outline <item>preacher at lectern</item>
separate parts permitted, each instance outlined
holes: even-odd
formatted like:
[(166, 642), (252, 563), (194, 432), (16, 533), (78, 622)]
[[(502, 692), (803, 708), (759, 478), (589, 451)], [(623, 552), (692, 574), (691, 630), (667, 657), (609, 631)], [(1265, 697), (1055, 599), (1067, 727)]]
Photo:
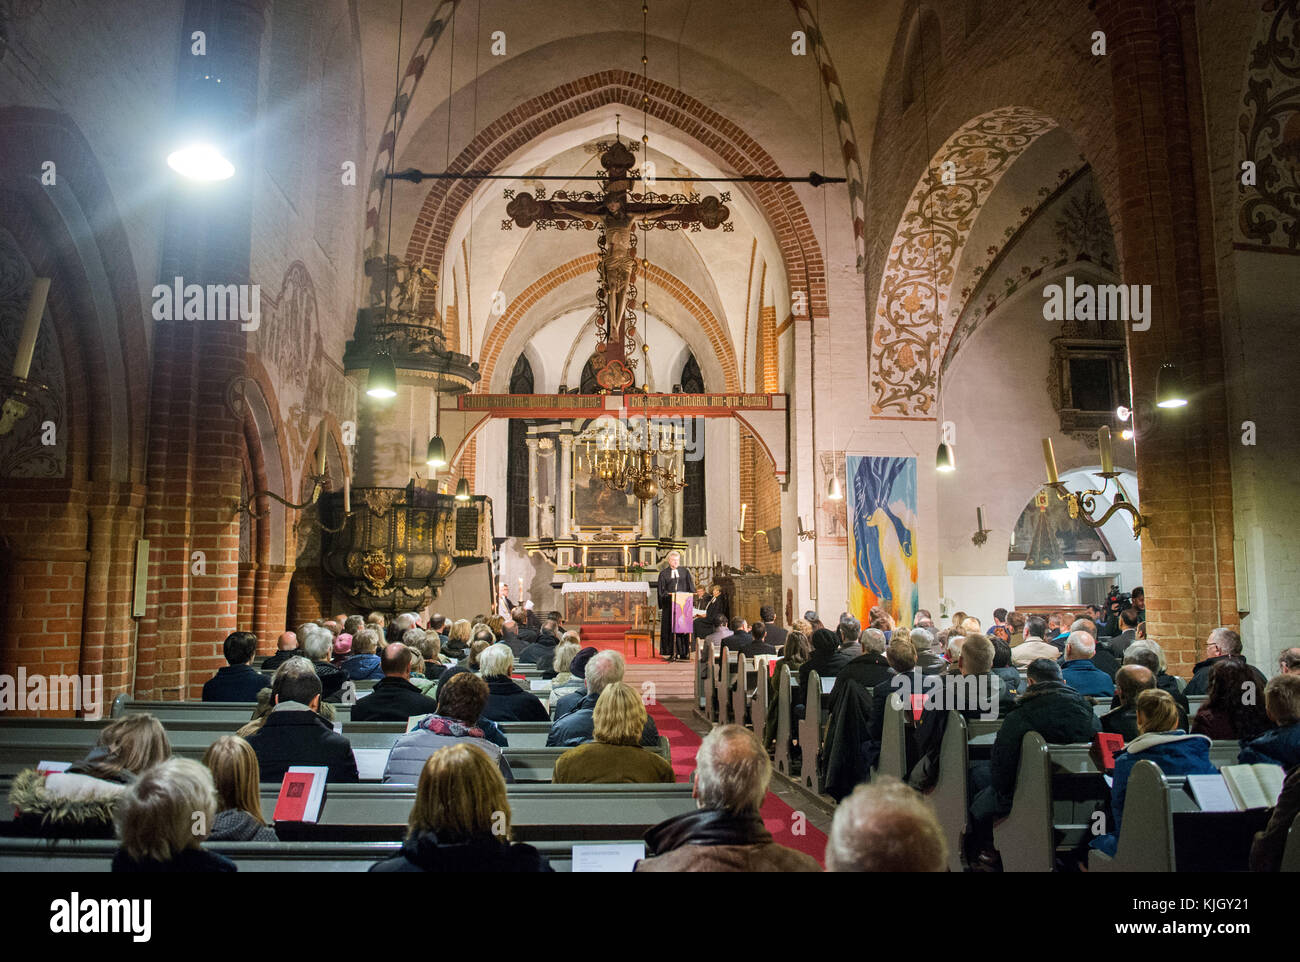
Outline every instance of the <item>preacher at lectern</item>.
[[(692, 602), (694, 587), (690, 571), (680, 566), (680, 552), (673, 551), (668, 554), (668, 567), (660, 571), (657, 583), (659, 604), (661, 612), (660, 654), (670, 661), (689, 658), (689, 639), (693, 609)], [(675, 623), (678, 614), (675, 607), (683, 612), (685, 628)]]

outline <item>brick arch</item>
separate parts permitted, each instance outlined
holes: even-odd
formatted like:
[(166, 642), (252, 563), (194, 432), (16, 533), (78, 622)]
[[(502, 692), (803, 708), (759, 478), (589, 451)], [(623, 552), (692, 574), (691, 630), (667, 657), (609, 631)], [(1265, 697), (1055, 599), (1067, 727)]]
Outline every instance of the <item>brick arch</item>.
[[(514, 298), (501, 317), (484, 338), (479, 358), (481, 376), (475, 390), (481, 392), (489, 390), (495, 368), (510, 336), (532, 307), (548, 294), (571, 280), (588, 275), (596, 269), (598, 254), (589, 254), (572, 260), (540, 277)], [(734, 347), (725, 328), (705, 303), (684, 283), (674, 275), (652, 263), (645, 271), (649, 279), (670, 295), (696, 318), (714, 350), (723, 371), (727, 392), (742, 390)]]
[[(1053, 119), (1028, 107), (1010, 106), (989, 111), (960, 126), (934, 154), (912, 192), (894, 234), (883, 270), (872, 326), (871, 357), (871, 409), (874, 416), (908, 419), (932, 418), (946, 324), (944, 317), (958, 264), (978, 214), (1004, 174), (1039, 137), (1059, 126)], [(944, 164), (952, 161), (955, 183), (943, 185)]]
[[(738, 125), (682, 91), (657, 81), (644, 82), (640, 75), (621, 70), (606, 70), (576, 79), (528, 100), (485, 126), (448, 166), (449, 173), (497, 168), (519, 149), (564, 121), (612, 104), (641, 110), (643, 92), (649, 97), (648, 114), (693, 138), (738, 174), (782, 175), (781, 169), (767, 151)], [(824, 260), (807, 214), (791, 184), (750, 184), (757, 203), (777, 239), (791, 288), (807, 290), (810, 316), (828, 315)], [(477, 180), (436, 180), (420, 208), (406, 251), (406, 260), (429, 266), (441, 274), (446, 246), (456, 219), (468, 203), (478, 184)]]

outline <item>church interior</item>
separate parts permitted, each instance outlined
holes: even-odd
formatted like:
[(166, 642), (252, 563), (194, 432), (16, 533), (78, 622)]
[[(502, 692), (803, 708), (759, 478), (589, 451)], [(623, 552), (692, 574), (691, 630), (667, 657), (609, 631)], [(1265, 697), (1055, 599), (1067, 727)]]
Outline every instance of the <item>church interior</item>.
[[(228, 799), (218, 753), (253, 747), (252, 812), (282, 846), (208, 839), (201, 847), (243, 871), (359, 871), (411, 853), (426, 783), (487, 756), (513, 813), (512, 853), (560, 870), (1300, 871), (1300, 411), (1283, 377), (1300, 339), (1300, 4), (1294, 0), (8, 0), (0, 4), (0, 867), (7, 871), (114, 871), (132, 849), (132, 793), (152, 776), (180, 792), (188, 758), (211, 769), (224, 817)], [(267, 732), (316, 685), (312, 722), (355, 750), (318, 823), (282, 817)], [(688, 862), (666, 837), (692, 830), (719, 767), (755, 745), (764, 774), (743, 849), (749, 862)], [(447, 729), (498, 747), (466, 759), (443, 748), (402, 798), (368, 792), (388, 781), (415, 717), (452, 711), (483, 676), (489, 707)], [(46, 845), (22, 806), (45, 804), (58, 777), (113, 782), (103, 835)], [(130, 766), (120, 723), (149, 716), (165, 745), (151, 767)], [(639, 694), (636, 762), (611, 754), (615, 695)], [(629, 774), (657, 751), (669, 785), (562, 784), (580, 747), (594, 783), (654, 781)], [(434, 707), (372, 717), (360, 711), (384, 686)], [(572, 691), (589, 727), (582, 741), (555, 741)], [(936, 683), (926, 705), (889, 699), (908, 678)]]

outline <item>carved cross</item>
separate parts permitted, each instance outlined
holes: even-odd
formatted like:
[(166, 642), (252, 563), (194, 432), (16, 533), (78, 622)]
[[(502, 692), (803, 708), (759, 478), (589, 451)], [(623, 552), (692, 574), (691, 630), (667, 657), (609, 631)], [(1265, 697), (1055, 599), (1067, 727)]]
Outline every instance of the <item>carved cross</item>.
[(558, 192), (550, 199), (506, 191), (508, 220), (502, 223), (503, 230), (519, 227), (601, 230), (597, 317), (598, 350), (602, 358), (597, 371), (597, 382), (606, 390), (620, 392), (634, 383), (634, 360), (627, 357), (627, 349), (633, 342), (636, 321), (635, 302), (637, 266), (635, 229), (731, 229), (729, 210), (718, 198), (674, 195), (629, 194), (637, 173), (631, 169), (636, 158), (619, 139), (603, 147), (602, 158), (604, 192)]

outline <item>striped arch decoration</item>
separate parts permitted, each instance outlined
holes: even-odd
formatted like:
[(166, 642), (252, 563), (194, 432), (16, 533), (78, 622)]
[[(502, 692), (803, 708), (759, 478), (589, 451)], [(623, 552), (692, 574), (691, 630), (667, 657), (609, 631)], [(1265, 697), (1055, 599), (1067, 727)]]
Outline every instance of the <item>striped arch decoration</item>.
[(391, 107), (380, 142), (368, 189), (365, 219), (365, 258), (382, 256), (378, 230), (389, 161), (395, 157), (396, 141), (416, 88), (437, 42), (454, 13), (460, 0), (442, 0), (422, 34), (410, 59), (400, 85), (398, 94)]
[[(959, 128), (930, 160), (930, 166), (916, 186), (895, 233), (882, 276), (871, 346), (872, 415), (905, 419), (932, 418), (945, 323), (943, 316), (954, 274), (974, 222), (997, 183), (1028, 146), (1058, 125), (1052, 119), (1025, 107), (1004, 107), (988, 112)], [(947, 186), (942, 182), (947, 163), (955, 181)]]
[(857, 272), (864, 273), (866, 265), (865, 238), (865, 191), (856, 139), (843, 91), (817, 22), (805, 0), (790, 0), (816, 57), (838, 129), (851, 206)]

